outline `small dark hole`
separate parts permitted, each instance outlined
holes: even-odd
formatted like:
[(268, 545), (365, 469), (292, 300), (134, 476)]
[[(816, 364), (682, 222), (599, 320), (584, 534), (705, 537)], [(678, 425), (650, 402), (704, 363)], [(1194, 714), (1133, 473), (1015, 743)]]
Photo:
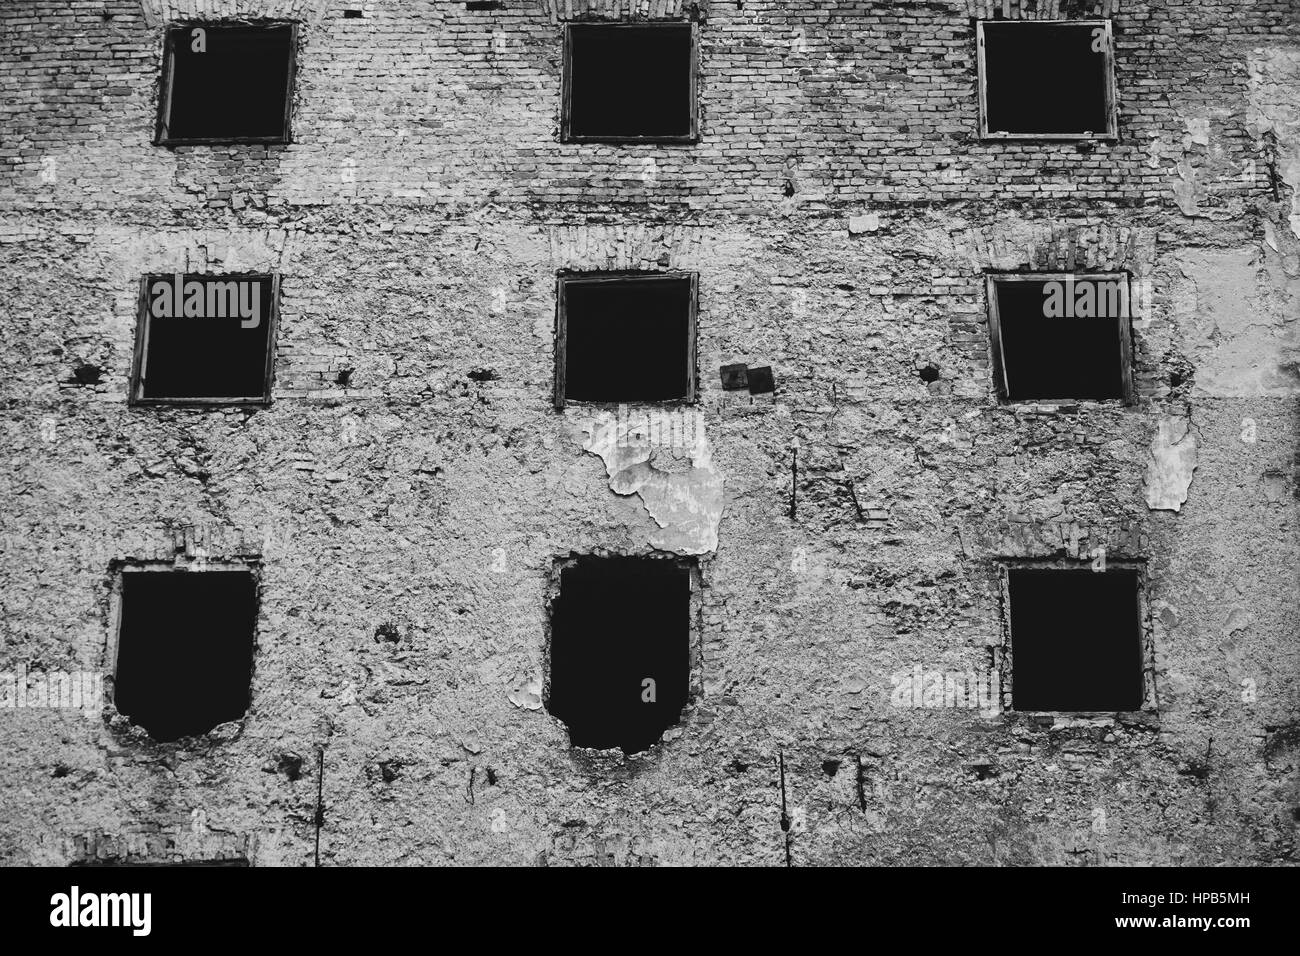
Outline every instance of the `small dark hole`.
[(922, 380), (927, 383), (931, 383), (937, 380), (940, 376), (939, 370), (934, 365), (928, 365), (920, 370), (919, 374)]
[(94, 365), (84, 364), (74, 369), (73, 374), (76, 382), (80, 385), (94, 385), (100, 382), (102, 373), (101, 369)]
[(487, 780), (489, 785), (495, 785), (497, 782), (497, 775), (494, 769), (489, 767), (486, 771)]
[(358, 9), (345, 9), (342, 16), (346, 19), (354, 19), (363, 18), (363, 11)]
[(822, 762), (822, 771), (828, 776), (833, 778), (837, 773), (841, 765), (841, 761), (832, 759)]
[(374, 641), (379, 642), (383, 641), (393, 643), (400, 641), (400, 634), (396, 626), (390, 623), (384, 623), (377, 627), (374, 633)]
[(775, 388), (773, 371), (769, 365), (761, 367), (752, 367), (748, 369), (747, 374), (748, 387), (751, 394), (768, 394), (774, 392)]
[(473, 380), (481, 383), (495, 380), (497, 376), (493, 369), (477, 369), (468, 373), (468, 377)]
[(467, 11), (486, 11), (502, 9), (505, 5), (499, 0), (468, 0), (465, 5)]
[(402, 765), (400, 761), (394, 760), (388, 760), (379, 763), (382, 778), (385, 783), (390, 783), (396, 780), (400, 776)]
[(350, 368), (340, 369), (336, 376), (335, 383), (343, 387), (349, 386), (351, 378), (355, 370)]
[(295, 754), (283, 754), (278, 757), (277, 764), (277, 770), (284, 775), (290, 782), (300, 779), (303, 762), (303, 758)]
[(788, 198), (794, 196), (796, 192), (796, 188), (792, 180), (786, 180), (782, 191), (784, 196)]

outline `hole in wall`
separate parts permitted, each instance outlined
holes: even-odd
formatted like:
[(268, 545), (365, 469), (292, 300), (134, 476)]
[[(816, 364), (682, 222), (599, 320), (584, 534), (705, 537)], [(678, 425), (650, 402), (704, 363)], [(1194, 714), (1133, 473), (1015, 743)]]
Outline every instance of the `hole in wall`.
[(685, 138), (692, 134), (694, 108), (692, 82), (693, 34), (688, 23), (620, 24), (586, 24), (570, 24), (567, 58), (568, 112), (568, 136), (586, 138)]
[(210, 23), (174, 27), (168, 31), (168, 68), (164, 72), (163, 102), (168, 107), (163, 122), (163, 139), (167, 144), (192, 141), (286, 140), (288, 135), (287, 122), (293, 54), (293, 28), (286, 24), (233, 25)]
[(572, 747), (621, 748), (626, 755), (648, 749), (679, 719), (688, 698), (690, 673), (690, 570), (682, 563), (664, 559), (584, 556), (561, 569), (560, 590), (551, 608), (550, 689), (546, 704), (548, 711), (567, 725)]
[(1023, 135), (1105, 134), (1110, 124), (1107, 100), (1109, 57), (1096, 38), (1097, 22), (1057, 23), (1022, 21), (984, 22), (984, 76), (987, 123), (989, 132)]
[(690, 399), (695, 355), (692, 337), (693, 283), (690, 275), (638, 274), (615, 276), (590, 273), (561, 277), (562, 307), (560, 318), (564, 343), (562, 393), (564, 400), (613, 403), (668, 401)]
[(99, 367), (92, 364), (82, 364), (73, 369), (73, 379), (79, 385), (83, 386), (99, 384), (102, 376), (102, 371)]
[(1082, 569), (1012, 568), (1008, 572), (1013, 709), (1024, 711), (1137, 711), (1143, 700), (1143, 660), (1138, 599), (1138, 573), (1132, 569), (1091, 570), (1086, 566)]
[(246, 570), (215, 571), (125, 571), (121, 577), (121, 612), (113, 701), (118, 712), (146, 730), (154, 740), (166, 742), (207, 732), (222, 723), (239, 719), (248, 711), (257, 607), (256, 585), (252, 573)]
[(1012, 402), (1048, 399), (1123, 399), (1125, 395), (1123, 358), (1126, 335), (1127, 278), (1120, 276), (1069, 276), (1037, 278), (1028, 273), (1023, 276), (994, 278), (991, 290), (1003, 379), (998, 386)]

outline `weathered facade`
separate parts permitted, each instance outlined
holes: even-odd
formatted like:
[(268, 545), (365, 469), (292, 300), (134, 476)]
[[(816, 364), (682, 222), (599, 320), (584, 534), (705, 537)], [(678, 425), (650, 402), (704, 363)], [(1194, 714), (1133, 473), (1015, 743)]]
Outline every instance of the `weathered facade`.
[[(1300, 800), (1299, 504), (1300, 500), (1300, 9), (1295, 0), (955, 0), (882, 2), (610, 0), (11, 0), (0, 7), (0, 239), (4, 369), (0, 669), (48, 687), (51, 672), (106, 675), (104, 713), (41, 705), (0, 709), (0, 861), (245, 860), (254, 865), (672, 863), (1218, 864), (1295, 862)], [(547, 605), (559, 560), (587, 553), (689, 555), (698, 561), (691, 702), (678, 726), (642, 755), (570, 750), (564, 726), (546, 713)], [(1086, 564), (1097, 550), (1142, 569), (1149, 707), (1118, 717), (1037, 716), (900, 696), (898, 674), (941, 672), (998, 680), (1006, 638), (999, 566), (1010, 559)], [(111, 708), (115, 581), (124, 564), (207, 562), (257, 567), (261, 594), (250, 708), (244, 719), (179, 743), (156, 744)], [(610, 410), (552, 405), (556, 274), (568, 269), (669, 269), (698, 274), (698, 401), (682, 409)], [(1002, 404), (991, 374), (986, 271), (1125, 271), (1151, 292), (1133, 321), (1133, 403)], [(140, 276), (178, 272), (274, 272), (281, 280), (272, 401), (265, 409), (128, 406)], [(699, 23), (699, 143), (625, 146), (560, 143), (561, 24), (569, 18), (692, 18)], [(1115, 142), (982, 142), (978, 135), (976, 19), (1106, 17), (1113, 23), (1119, 135)], [(239, 17), (299, 22), (292, 144), (281, 146), (153, 146), (165, 24)], [(775, 395), (722, 390), (718, 367), (741, 362), (774, 368)]]

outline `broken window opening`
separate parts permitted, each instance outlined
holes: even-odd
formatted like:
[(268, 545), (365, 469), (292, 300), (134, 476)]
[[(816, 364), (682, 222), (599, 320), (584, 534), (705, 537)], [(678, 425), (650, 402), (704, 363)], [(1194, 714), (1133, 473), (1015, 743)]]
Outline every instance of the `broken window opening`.
[(229, 566), (218, 570), (163, 570), (124, 567), (120, 576), (119, 610), (113, 696), (116, 710), (161, 743), (208, 732), (219, 724), (240, 719), (249, 707), (258, 600), (256, 579), (250, 568)]
[(566, 142), (636, 142), (691, 143), (698, 139), (696, 89), (697, 34), (695, 24), (688, 22), (654, 23), (570, 23), (565, 26), (564, 45), (562, 140)]
[(1007, 568), (1007, 591), (1012, 710), (1035, 712), (1129, 712), (1142, 710), (1145, 696), (1145, 660), (1140, 605), (1140, 574), (1136, 568), (1112, 567), (1102, 572), (1085, 565), (1081, 568), (1015, 567)]
[(695, 341), (697, 277), (692, 274), (644, 273), (575, 273), (558, 277), (555, 404), (558, 409), (573, 401), (612, 404), (695, 401)]
[(981, 139), (1112, 139), (1117, 137), (1117, 127), (1112, 32), (1110, 20), (1076, 21), (1020, 21), (978, 21), (977, 34)]
[(1003, 402), (1098, 400), (1132, 401), (1132, 341), (1129, 278), (1122, 273), (1069, 274), (1065, 272), (987, 275), (990, 332), (995, 383)]
[(201, 274), (148, 275), (142, 280), (130, 401), (136, 404), (267, 404), (271, 397), (275, 333), (278, 318), (279, 276), (258, 274), (205, 275)]
[(297, 26), (291, 23), (199, 23), (177, 25), (167, 29), (163, 62), (163, 77), (156, 144), (163, 145), (250, 143), (282, 144), (290, 142), (290, 117), (295, 68)]
[(572, 746), (602, 749), (620, 748), (627, 755), (645, 750), (657, 742), (666, 730), (678, 723), (689, 696), (691, 656), (691, 565), (670, 559), (584, 556), (561, 567), (559, 593), (552, 603), (547, 711), (567, 725)]

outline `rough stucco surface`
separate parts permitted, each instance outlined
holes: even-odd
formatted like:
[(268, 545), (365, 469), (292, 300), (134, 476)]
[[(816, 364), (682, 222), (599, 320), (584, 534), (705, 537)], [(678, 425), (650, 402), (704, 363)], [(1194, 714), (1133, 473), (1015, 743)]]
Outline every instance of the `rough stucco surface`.
[[(0, 5), (0, 271), (3, 450), (0, 456), (0, 669), (110, 671), (112, 560), (262, 562), (252, 706), (245, 718), (185, 744), (155, 745), (119, 718), (47, 708), (0, 710), (0, 862), (246, 858), (257, 865), (311, 865), (319, 828), (320, 863), (1295, 863), (1300, 781), (1297, 426), (1300, 241), (1296, 217), (1300, 31), (1295, 2), (1111, 2), (1026, 5), (1025, 15), (1111, 15), (1116, 26), (1119, 143), (978, 143), (973, 17), (993, 14), (984, 2), (701, 3), (701, 142), (692, 148), (559, 145), (560, 19), (617, 5), (520, 1), (486, 13), (445, 2), (205, 2), (205, 11), (298, 17), (302, 23), (292, 146), (164, 149), (151, 145), (164, 21), (198, 13), (196, 0), (18, 0)], [(699, 558), (698, 687), (680, 725), (639, 758), (575, 751), (545, 708), (548, 597), (557, 560), (588, 552), (693, 554)], [(1110, 561), (1144, 560), (1152, 711), (1127, 720), (1055, 720), (969, 709), (893, 706), (891, 676), (914, 668), (962, 674), (998, 666), (1004, 641), (999, 559), (1087, 561), (1100, 546)], [(623, 434), (614, 410), (552, 408), (555, 274), (564, 269), (697, 271), (700, 393), (687, 441)], [(1135, 405), (1000, 406), (991, 379), (983, 270), (1126, 270), (1152, 290), (1133, 326)], [(283, 280), (272, 405), (264, 410), (203, 411), (126, 406), (139, 276), (177, 271), (277, 271)], [(774, 368), (776, 396), (723, 393), (716, 369), (734, 361)], [(676, 17), (682, 5), (655, 0), (639, 10)]]

